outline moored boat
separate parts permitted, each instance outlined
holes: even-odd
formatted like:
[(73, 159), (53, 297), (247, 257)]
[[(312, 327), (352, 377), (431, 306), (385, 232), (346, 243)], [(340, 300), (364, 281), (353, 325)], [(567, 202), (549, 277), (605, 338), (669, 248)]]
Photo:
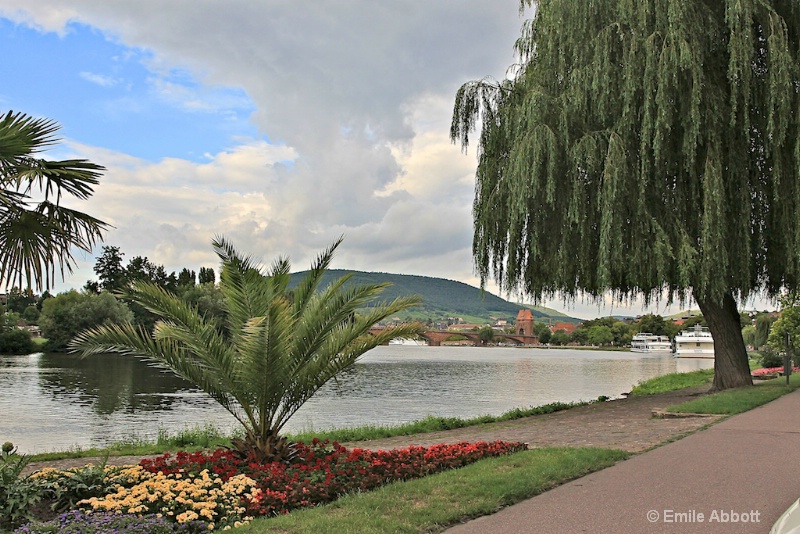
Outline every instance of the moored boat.
[(647, 353), (656, 352), (672, 352), (672, 345), (668, 337), (645, 332), (644, 332), (633, 335), (631, 343), (631, 352), (643, 352)]
[(679, 335), (675, 337), (675, 356), (679, 358), (714, 358), (714, 340), (708, 328), (696, 324), (693, 329), (682, 331)]
[(426, 346), (427, 344), (426, 340), (418, 339), (400, 338), (396, 338), (389, 341), (389, 345), (401, 345), (422, 346)]

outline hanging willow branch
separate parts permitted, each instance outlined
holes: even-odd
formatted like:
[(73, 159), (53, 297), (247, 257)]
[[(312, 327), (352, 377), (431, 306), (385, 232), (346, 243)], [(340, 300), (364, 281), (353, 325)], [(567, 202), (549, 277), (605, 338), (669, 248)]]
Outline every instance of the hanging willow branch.
[[(601, 295), (610, 290), (620, 299), (642, 295), (646, 303), (664, 294), (682, 299), (690, 293), (721, 302), (725, 295), (743, 298), (760, 289), (773, 296), (785, 287), (796, 287), (800, 271), (800, 4), (795, 0), (540, 0), (515, 47), (522, 61), (513, 79), (502, 84), (485, 80), (465, 84), (457, 93), (450, 138), (467, 149), (470, 133), (481, 127), (474, 210), (474, 258), (483, 282), (494, 276), (507, 290), (521, 290), (535, 297)], [(522, 0), (522, 8), (535, 2)]]

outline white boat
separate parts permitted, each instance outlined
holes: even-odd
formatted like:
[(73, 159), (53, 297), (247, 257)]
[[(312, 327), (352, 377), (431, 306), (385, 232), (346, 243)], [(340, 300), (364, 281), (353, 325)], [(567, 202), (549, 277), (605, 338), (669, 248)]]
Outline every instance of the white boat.
[(400, 345), (423, 346), (427, 346), (427, 342), (425, 340), (419, 339), (399, 338), (395, 338), (389, 341), (389, 345)]
[(631, 343), (631, 352), (638, 352), (650, 353), (655, 352), (672, 352), (672, 345), (668, 336), (655, 335), (651, 333), (643, 332), (633, 335)]
[(675, 337), (675, 356), (679, 358), (714, 358), (714, 340), (708, 328), (699, 325), (695, 325), (694, 329), (682, 331), (679, 335)]

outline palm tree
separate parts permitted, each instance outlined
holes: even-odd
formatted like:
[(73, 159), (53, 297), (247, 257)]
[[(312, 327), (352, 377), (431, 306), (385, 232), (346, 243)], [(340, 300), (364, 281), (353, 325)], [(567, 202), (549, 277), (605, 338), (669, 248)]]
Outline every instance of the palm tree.
[(53, 134), (60, 128), (53, 120), (35, 119), (24, 114), (10, 111), (0, 116), (0, 282), (21, 287), (49, 288), (55, 277), (56, 269), (64, 277), (65, 272), (72, 272), (74, 262), (72, 247), (89, 252), (107, 227), (105, 223), (84, 213), (62, 206), (61, 202), (65, 194), (83, 201), (91, 197), (103, 167), (84, 160), (49, 161), (36, 156), (59, 141)]
[(411, 337), (421, 329), (421, 325), (404, 325), (370, 334), (373, 325), (402, 310), (421, 303), (418, 297), (405, 297), (370, 307), (371, 302), (388, 284), (354, 286), (345, 284), (350, 276), (342, 277), (321, 290), (320, 283), (341, 238), (318, 256), (306, 276), (290, 291), (289, 261), (280, 257), (265, 276), (250, 257), (242, 257), (225, 238), (215, 238), (213, 246), (222, 263), (220, 287), (227, 304), (227, 323), (222, 330), (213, 318), (205, 318), (195, 307), (152, 283), (136, 281), (124, 296), (147, 308), (159, 318), (152, 333), (131, 324), (102, 326), (82, 332), (71, 342), (71, 349), (84, 355), (112, 352), (142, 356), (157, 361), (198, 386), (231, 413), (244, 428), (244, 439), (234, 440), (233, 446), (242, 456), (251, 455), (258, 461), (291, 460), (294, 446), (279, 434), (291, 416), (323, 385), (369, 350), (398, 337)]

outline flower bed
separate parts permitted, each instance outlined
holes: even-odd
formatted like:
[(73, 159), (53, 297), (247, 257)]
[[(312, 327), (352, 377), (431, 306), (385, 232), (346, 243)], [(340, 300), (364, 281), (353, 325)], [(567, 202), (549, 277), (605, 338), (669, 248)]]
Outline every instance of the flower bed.
[[(781, 367), (762, 368), (754, 370), (750, 373), (754, 377), (769, 377), (782, 375), (784, 371), (784, 366), (779, 366)], [(796, 373), (800, 372), (800, 367), (792, 367), (792, 373)]]
[(348, 450), (336, 443), (330, 444), (315, 439), (310, 446), (299, 445), (299, 461), (289, 465), (281, 463), (260, 464), (238, 460), (230, 451), (218, 450), (210, 455), (199, 453), (178, 453), (174, 458), (169, 455), (141, 462), (142, 467), (149, 472), (192, 477), (207, 469), (224, 480), (235, 474), (244, 474), (256, 482), (256, 488), (244, 505), (249, 516), (286, 513), (297, 508), (327, 503), (347, 493), (370, 490), (390, 482), (417, 478), (448, 469), (460, 467), (481, 459), (512, 453), (524, 449), (525, 445), (520, 443), (496, 442), (463, 443), (425, 447), (410, 447), (406, 449), (372, 451), (359, 448)]
[[(347, 493), (370, 490), (391, 482), (412, 479), (463, 466), (481, 459), (508, 454), (526, 449), (523, 443), (495, 442), (463, 443), (382, 451), (344, 448), (338, 444), (315, 439), (308, 447), (299, 443), (297, 460), (289, 465), (277, 462), (263, 464), (239, 459), (229, 450), (221, 449), (208, 453), (178, 453), (174, 456), (167, 454), (151, 460), (142, 460), (138, 466), (106, 467), (102, 487), (109, 489), (102, 494), (77, 501), (75, 515), (65, 514), (58, 519), (60, 525), (81, 521), (100, 524), (110, 517), (127, 518), (138, 516), (146, 520), (181, 525), (187, 528), (184, 532), (233, 528), (257, 516), (283, 514), (295, 509), (328, 503)], [(81, 480), (78, 470), (60, 471), (46, 468), (30, 477), (43, 488), (57, 488), (61, 499), (70, 493), (70, 481)], [(40, 524), (23, 527), (18, 532), (55, 532)], [(85, 532), (101, 532), (86, 528)]]

